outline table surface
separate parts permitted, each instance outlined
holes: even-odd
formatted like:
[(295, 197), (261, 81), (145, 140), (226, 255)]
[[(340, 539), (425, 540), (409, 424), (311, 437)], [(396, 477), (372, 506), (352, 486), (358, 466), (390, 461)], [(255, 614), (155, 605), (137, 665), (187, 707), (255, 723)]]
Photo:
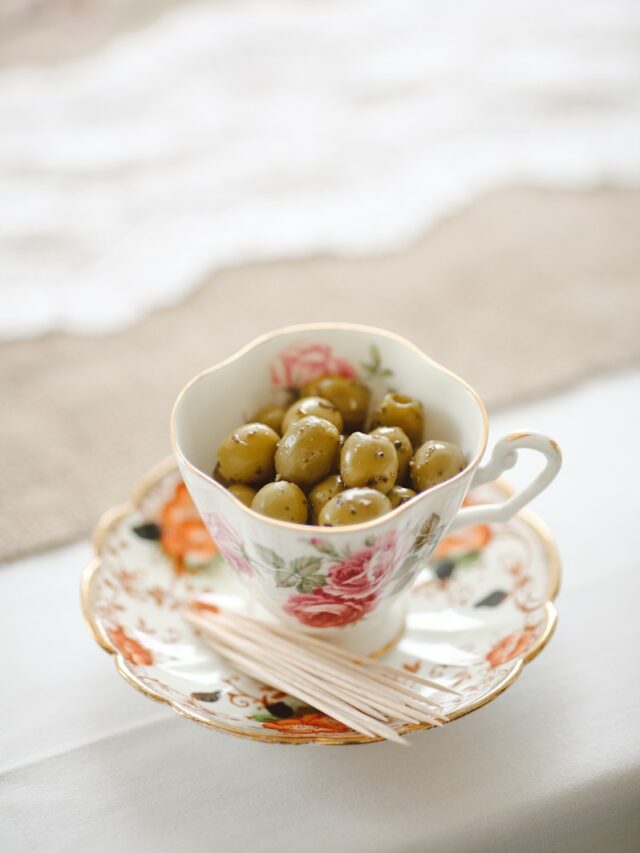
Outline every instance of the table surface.
[[(509, 691), (485, 708), (443, 729), (413, 734), (409, 750), (386, 743), (342, 749), (280, 746), (245, 741), (196, 726), (136, 693), (117, 676), (111, 658), (98, 649), (83, 624), (79, 608), (78, 577), (91, 552), (86, 541), (0, 568), (0, 641), (3, 681), (0, 709), (0, 851), (173, 850), (179, 845), (189, 850), (422, 851), (510, 850), (598, 851), (637, 850), (640, 843), (640, 709), (638, 611), (640, 568), (637, 543), (639, 462), (636, 451), (640, 422), (640, 370), (594, 381), (546, 400), (532, 402), (492, 417), (492, 438), (524, 427), (552, 434), (563, 448), (566, 462), (558, 480), (533, 505), (556, 534), (564, 566), (558, 631), (549, 646)], [(525, 482), (535, 463), (524, 457), (510, 479)]]

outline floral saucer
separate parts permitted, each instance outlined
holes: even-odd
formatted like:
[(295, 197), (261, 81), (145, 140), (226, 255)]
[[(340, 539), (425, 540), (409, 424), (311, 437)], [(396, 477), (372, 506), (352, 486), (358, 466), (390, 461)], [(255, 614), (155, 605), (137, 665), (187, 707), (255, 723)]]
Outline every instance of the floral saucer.
[[(210, 650), (181, 618), (182, 604), (197, 597), (203, 610), (215, 605), (240, 611), (246, 608), (239, 581), (220, 555), (197, 514), (173, 461), (168, 459), (146, 476), (130, 502), (105, 514), (94, 535), (96, 556), (85, 569), (82, 581), (82, 604), (86, 621), (97, 642), (115, 657), (116, 667), (125, 680), (151, 698), (167, 703), (178, 713), (204, 725), (241, 736), (267, 742), (340, 744), (373, 742), (340, 723), (286, 695), (239, 673)], [(488, 703), (514, 682), (526, 663), (533, 659), (551, 639), (557, 616), (553, 601), (559, 588), (560, 572), (557, 548), (539, 520), (524, 512), (507, 524), (471, 526), (446, 538), (411, 589), (405, 629), (392, 648), (379, 650), (389, 663), (456, 688), (463, 696), (445, 696), (442, 704), (449, 719), (456, 719)], [(506, 487), (494, 484), (474, 490), (467, 502), (480, 503), (503, 497)], [(422, 726), (398, 726), (402, 734)]]

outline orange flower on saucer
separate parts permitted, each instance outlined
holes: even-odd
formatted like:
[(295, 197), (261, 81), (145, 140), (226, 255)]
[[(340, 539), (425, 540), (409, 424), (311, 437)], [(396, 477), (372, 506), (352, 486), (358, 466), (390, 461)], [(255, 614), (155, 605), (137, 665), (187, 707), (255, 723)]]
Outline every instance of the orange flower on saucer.
[(184, 483), (180, 482), (176, 487), (173, 498), (166, 503), (162, 509), (160, 520), (160, 544), (165, 553), (172, 558), (176, 572), (180, 574), (189, 569), (197, 569), (208, 563), (219, 551), (211, 538), (194, 505)]
[(534, 638), (534, 633), (530, 630), (522, 631), (524, 632), (511, 634), (505, 637), (500, 641), (487, 653), (486, 657), (491, 669), (495, 668), (512, 660), (522, 655), (530, 646)]
[(109, 632), (109, 636), (112, 642), (117, 649), (129, 663), (136, 665), (143, 665), (148, 666), (153, 664), (153, 657), (151, 652), (135, 640), (126, 634), (121, 625)]
[(443, 558), (453, 554), (465, 552), (480, 551), (488, 544), (491, 539), (491, 531), (489, 526), (485, 524), (475, 524), (462, 529), (458, 532), (449, 535), (441, 542), (436, 551), (435, 557), (439, 558)]
[(264, 722), (263, 727), (277, 731), (292, 734), (320, 734), (325, 733), (329, 734), (346, 732), (351, 730), (347, 726), (332, 718), (320, 712), (311, 712), (298, 717), (291, 717), (284, 719), (274, 721)]

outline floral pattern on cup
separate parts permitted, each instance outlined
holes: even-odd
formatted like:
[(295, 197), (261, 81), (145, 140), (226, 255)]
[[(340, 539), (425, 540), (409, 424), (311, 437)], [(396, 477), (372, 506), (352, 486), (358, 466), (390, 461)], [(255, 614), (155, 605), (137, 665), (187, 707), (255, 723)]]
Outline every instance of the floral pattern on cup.
[(338, 375), (353, 379), (359, 376), (364, 382), (375, 383), (386, 380), (393, 376), (393, 371), (384, 364), (379, 348), (374, 343), (370, 346), (367, 358), (361, 361), (358, 369), (348, 360), (335, 354), (329, 345), (316, 342), (315, 343), (293, 344), (279, 352), (269, 365), (269, 373), (272, 386), (280, 390), (298, 390), (306, 383), (326, 375)]
[(214, 540), (217, 549), (224, 558), (237, 572), (247, 577), (253, 577), (254, 571), (240, 537), (227, 522), (221, 514), (215, 513), (205, 513), (205, 520)]
[(327, 584), (324, 591), (332, 596), (343, 599), (367, 599), (379, 595), (392, 573), (395, 566), (400, 565), (409, 549), (401, 547), (398, 535), (394, 530), (373, 541), (371, 545), (349, 555), (332, 565), (327, 574)]
[(335, 355), (331, 347), (321, 343), (297, 343), (289, 346), (281, 351), (272, 361), (269, 366), (270, 379), (273, 387), (283, 389), (298, 389), (308, 382), (325, 375), (339, 375), (354, 379), (358, 371), (348, 360)]
[(315, 628), (333, 628), (345, 626), (357, 621), (371, 612), (378, 602), (396, 569), (403, 565), (413, 543), (407, 536), (391, 530), (377, 538), (371, 537), (366, 540), (364, 547), (352, 553), (348, 547), (340, 552), (326, 540), (315, 536), (311, 541), (317, 554), (295, 558), (288, 562), (280, 555), (262, 545), (254, 545), (258, 561), (275, 574), (276, 586), (282, 588), (296, 588), (297, 594), (290, 595), (282, 605), (284, 613), (297, 619), (302, 625)]
[(327, 593), (325, 589), (321, 588), (309, 594), (305, 593), (292, 595), (283, 606), (283, 610), (289, 615), (293, 616), (302, 624), (308, 627), (319, 628), (328, 628), (341, 627), (357, 621), (370, 612), (376, 602), (374, 596), (357, 600), (342, 599)]

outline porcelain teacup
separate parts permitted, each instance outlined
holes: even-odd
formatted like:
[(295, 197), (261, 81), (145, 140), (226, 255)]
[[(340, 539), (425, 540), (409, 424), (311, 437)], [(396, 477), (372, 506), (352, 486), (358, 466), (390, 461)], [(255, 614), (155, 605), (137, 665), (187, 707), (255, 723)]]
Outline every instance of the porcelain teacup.
[[(507, 521), (551, 482), (562, 465), (558, 445), (544, 435), (520, 431), (498, 441), (487, 464), (480, 466), (489, 437), (486, 410), (477, 393), (463, 380), (428, 357), (409, 341), (381, 329), (341, 323), (318, 323), (281, 329), (257, 338), (234, 355), (195, 376), (179, 394), (171, 416), (172, 443), (184, 481), (222, 556), (243, 579), (248, 598), (259, 610), (297, 630), (314, 634), (360, 653), (380, 653), (400, 636), (404, 624), (406, 592), (447, 531), (471, 524)], [(426, 437), (456, 442), (468, 460), (465, 468), (454, 477), (426, 491), (387, 514), (364, 523), (341, 527), (321, 527), (280, 521), (258, 514), (238, 500), (212, 476), (216, 461), (216, 449), (223, 437), (267, 403), (286, 399), (292, 389), (326, 373), (360, 378), (371, 388), (373, 404), (390, 389), (419, 398), (426, 411)], [(498, 504), (461, 507), (469, 488), (492, 481), (515, 464), (519, 449), (532, 449), (545, 457), (545, 467), (526, 488)]]

